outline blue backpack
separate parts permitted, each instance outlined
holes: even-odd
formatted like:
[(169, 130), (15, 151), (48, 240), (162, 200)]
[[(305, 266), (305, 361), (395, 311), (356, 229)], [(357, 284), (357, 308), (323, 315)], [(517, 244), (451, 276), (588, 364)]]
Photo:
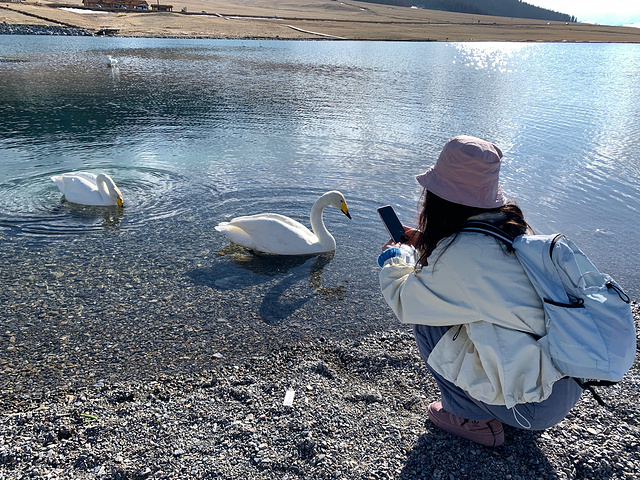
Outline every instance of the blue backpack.
[(512, 238), (490, 223), (482, 222), (468, 222), (462, 230), (489, 235), (511, 246), (537, 292), (543, 302), (547, 336), (540, 341), (547, 341), (552, 362), (561, 373), (576, 380), (584, 388), (589, 388), (601, 404), (601, 399), (593, 392), (592, 385), (610, 385), (620, 381), (633, 364), (636, 351), (636, 331), (629, 298), (618, 284), (609, 275), (600, 273), (584, 253), (570, 240), (561, 234), (549, 235), (533, 235), (525, 234)]

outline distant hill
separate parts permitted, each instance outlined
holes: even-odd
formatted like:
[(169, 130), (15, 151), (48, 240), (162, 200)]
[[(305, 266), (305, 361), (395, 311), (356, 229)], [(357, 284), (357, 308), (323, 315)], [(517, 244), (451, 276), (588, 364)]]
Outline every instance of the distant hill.
[(363, 0), (374, 3), (398, 5), (403, 6), (415, 6), (427, 9), (454, 12), (498, 16), (568, 22), (577, 22), (577, 18), (570, 15), (535, 6), (527, 3), (521, 0)]

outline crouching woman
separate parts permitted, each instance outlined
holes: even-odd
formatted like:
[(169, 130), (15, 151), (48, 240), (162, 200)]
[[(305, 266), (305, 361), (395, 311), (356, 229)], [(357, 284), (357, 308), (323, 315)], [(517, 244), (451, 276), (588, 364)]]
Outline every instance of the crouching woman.
[(407, 261), (402, 251), (389, 241), (378, 258), (382, 295), (401, 322), (412, 324), (419, 352), (439, 387), (441, 398), (428, 406), (428, 417), (440, 429), (486, 446), (500, 446), (504, 441), (503, 423), (522, 429), (539, 430), (549, 428), (563, 419), (580, 398), (582, 390), (574, 380), (564, 377), (553, 365), (545, 346), (545, 323), (541, 301), (514, 253), (498, 240), (481, 233), (461, 231), (467, 222), (478, 220), (491, 223), (513, 237), (530, 231), (520, 208), (506, 199), (499, 185), (499, 173), (502, 153), (496, 145), (474, 137), (460, 136), (451, 139), (444, 147), (435, 165), (416, 177), (423, 188), (423, 201), (417, 228), (405, 228), (416, 251), (416, 262)]

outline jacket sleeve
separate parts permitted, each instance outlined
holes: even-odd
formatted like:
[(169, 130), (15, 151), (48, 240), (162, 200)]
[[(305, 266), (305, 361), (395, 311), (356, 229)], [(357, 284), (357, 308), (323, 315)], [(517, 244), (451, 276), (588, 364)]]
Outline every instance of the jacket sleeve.
[(442, 259), (438, 260), (436, 268), (426, 267), (419, 273), (414, 274), (414, 267), (406, 263), (398, 257), (394, 257), (387, 260), (379, 274), (380, 283), (383, 296), (401, 323), (430, 325), (435, 326), (447, 326), (480, 321), (480, 316), (466, 288), (457, 275)]

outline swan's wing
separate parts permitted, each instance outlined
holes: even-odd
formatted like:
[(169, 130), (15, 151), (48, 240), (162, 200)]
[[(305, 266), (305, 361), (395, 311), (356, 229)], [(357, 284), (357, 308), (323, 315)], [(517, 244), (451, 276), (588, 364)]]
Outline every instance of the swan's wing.
[(216, 226), (215, 225), (215, 229), (223, 233), (233, 242), (237, 244), (248, 248), (257, 250), (257, 246), (251, 237), (245, 233), (242, 229), (237, 227), (233, 225), (229, 222), (222, 222)]
[(97, 175), (92, 173), (86, 172), (70, 172), (62, 175), (65, 176), (75, 178), (79, 178), (84, 180), (91, 184), (96, 185), (97, 181)]
[(296, 255), (317, 252), (318, 237), (306, 227), (300, 223), (288, 217), (282, 215), (268, 213), (234, 218), (228, 222), (223, 222), (216, 226), (216, 230), (223, 232), (234, 242), (257, 251), (285, 255)]
[(96, 175), (91, 173), (85, 172), (71, 172), (65, 173), (59, 175), (55, 175), (50, 178), (54, 181), (59, 188), (64, 194), (64, 190), (68, 184), (73, 184), (76, 182), (86, 183), (88, 188), (93, 185), (95, 188), (96, 182)]
[(66, 195), (69, 192), (81, 190), (97, 190), (95, 183), (91, 178), (87, 176), (92, 174), (82, 174), (85, 172), (77, 172), (81, 174), (71, 173), (64, 173), (66, 174), (52, 176), (51, 178), (58, 187), (62, 193)]
[(299, 230), (301, 231), (305, 230), (311, 232), (308, 228), (299, 222), (281, 214), (271, 213), (265, 213), (253, 215), (236, 217), (229, 222), (239, 226), (257, 226), (261, 224), (261, 222), (273, 222), (281, 225), (289, 229)]
[(95, 180), (95, 175), (84, 172), (75, 172), (52, 177), (53, 180), (69, 202), (87, 205), (103, 205), (102, 198), (98, 191), (97, 187), (91, 179)]

